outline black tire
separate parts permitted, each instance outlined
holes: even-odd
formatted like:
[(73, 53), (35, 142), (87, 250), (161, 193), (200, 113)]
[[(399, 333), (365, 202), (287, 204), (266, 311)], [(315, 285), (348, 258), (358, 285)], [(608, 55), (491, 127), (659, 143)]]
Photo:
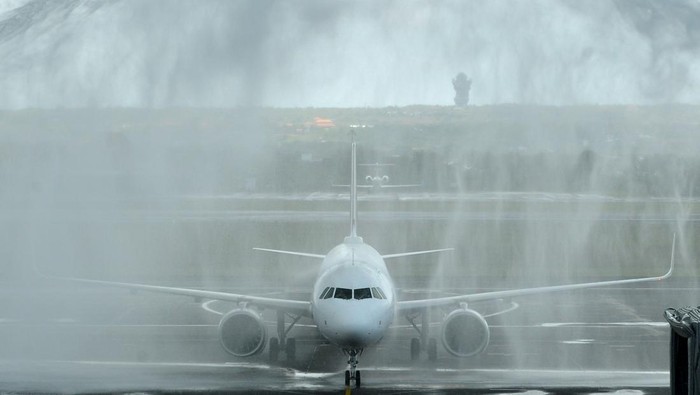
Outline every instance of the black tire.
[(270, 338), (269, 345), (269, 362), (274, 363), (278, 361), (280, 349), (279, 342), (278, 338), (274, 337)]
[(345, 372), (345, 386), (349, 386), (350, 384), (350, 372), (351, 371), (347, 370)]
[(355, 384), (356, 388), (360, 388), (361, 384), (361, 375), (359, 369), (355, 374)]
[(417, 338), (413, 338), (411, 339), (410, 348), (410, 353), (411, 361), (415, 361), (419, 358), (420, 352), (420, 340)]
[(432, 338), (428, 340), (428, 345), (427, 349), (428, 359), (429, 361), (434, 362), (437, 360), (437, 342), (435, 338)]
[(287, 356), (287, 360), (292, 361), (296, 360), (295, 359), (296, 353), (296, 343), (294, 338), (288, 338), (286, 342), (286, 347), (285, 351)]

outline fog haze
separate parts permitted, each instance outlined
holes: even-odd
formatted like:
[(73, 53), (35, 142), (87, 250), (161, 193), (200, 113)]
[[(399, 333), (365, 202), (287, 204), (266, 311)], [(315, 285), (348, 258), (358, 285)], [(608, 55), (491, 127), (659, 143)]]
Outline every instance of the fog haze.
[(88, 1), (7, 0), (0, 5), (0, 107), (13, 109), (37, 107), (165, 107), (172, 106), (225, 107), (240, 105), (303, 107), (401, 106), (412, 104), (452, 104), (451, 78), (462, 70), (473, 80), (472, 103), (480, 105), (504, 103), (566, 104), (650, 104), (674, 102), (695, 103), (699, 102), (700, 58), (697, 49), (700, 33), (700, 7), (696, 1), (601, 1), (589, 2), (544, 0), (523, 2), (491, 1), (379, 1), (164, 1), (108, 0)]
[[(667, 373), (667, 328), (661, 320), (662, 308), (696, 303), (700, 228), (700, 50), (700, 3), (696, 0), (369, 1), (87, 0), (0, 0), (0, 257), (0, 337), (8, 339), (0, 354), (0, 378), (13, 377), (18, 389), (0, 380), (0, 391), (33, 392), (29, 383), (44, 383), (48, 391), (76, 392), (63, 373), (101, 393), (111, 390), (84, 367), (92, 360), (120, 387), (134, 376), (124, 366), (136, 362), (226, 363), (223, 380), (247, 376), (251, 366), (263, 367), (249, 388), (271, 381), (268, 349), (249, 359), (233, 357), (221, 347), (218, 328), (222, 315), (238, 306), (170, 295), (139, 293), (54, 278), (63, 277), (162, 285), (308, 300), (319, 265), (305, 258), (265, 254), (251, 248), (258, 247), (325, 254), (348, 234), (350, 159), (349, 129), (353, 128), (358, 146), (358, 180), (386, 177), (386, 186), (413, 185), (410, 189), (370, 188), (360, 192), (358, 233), (382, 254), (453, 247), (450, 254), (409, 257), (389, 266), (400, 300), (526, 287), (657, 276), (667, 271), (673, 235), (677, 235), (674, 278), (645, 287), (607, 289), (523, 298), (513, 305), (469, 305), (489, 319), (494, 331), (491, 349), (475, 358), (455, 359), (441, 348), (438, 365), (426, 364), (419, 376), (433, 383), (439, 367), (481, 380), (473, 369), (531, 369), (584, 371), (594, 370)], [(329, 355), (309, 341), (300, 345), (298, 363), (281, 368), (283, 383), (314, 384), (319, 377), (301, 375), (323, 371), (334, 390), (347, 360), (335, 347)], [(397, 336), (368, 352), (369, 383), (384, 373), (382, 367), (413, 377), (415, 365), (407, 365), (412, 330), (405, 317), (397, 317)], [(193, 376), (211, 390), (213, 377), (180, 365), (185, 374), (165, 373), (178, 389), (190, 387)], [(454, 106), (453, 78), (461, 72), (471, 81), (468, 105)], [(50, 377), (41, 363), (86, 361), (85, 365), (61, 365)], [(275, 335), (275, 309), (263, 312), (271, 336)], [(164, 385), (136, 365), (151, 389)], [(300, 321), (313, 336), (320, 336), (311, 322)]]

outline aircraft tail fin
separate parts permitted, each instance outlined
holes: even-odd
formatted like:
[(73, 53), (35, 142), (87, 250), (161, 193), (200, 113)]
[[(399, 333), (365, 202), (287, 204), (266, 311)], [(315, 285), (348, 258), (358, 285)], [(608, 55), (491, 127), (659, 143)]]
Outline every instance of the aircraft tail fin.
[(352, 135), (351, 168), (351, 179), (350, 206), (350, 223), (351, 227), (350, 232), (350, 238), (357, 238), (357, 183), (356, 174), (357, 172), (356, 167), (357, 167), (356, 160), (356, 143), (354, 137), (354, 131)]

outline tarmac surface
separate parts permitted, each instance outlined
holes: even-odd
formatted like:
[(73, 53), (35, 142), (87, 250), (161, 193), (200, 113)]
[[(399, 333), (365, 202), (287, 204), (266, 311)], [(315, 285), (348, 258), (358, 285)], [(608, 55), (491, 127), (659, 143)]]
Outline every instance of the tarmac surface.
[[(220, 347), (217, 336), (218, 313), (233, 307), (223, 302), (196, 301), (191, 298), (88, 287), (50, 287), (38, 292), (8, 286), (2, 288), (0, 334), (5, 344), (0, 351), (0, 388), (2, 392), (63, 393), (187, 392), (298, 393), (308, 392), (340, 393), (346, 390), (343, 386), (344, 357), (340, 351), (322, 341), (306, 321), (294, 329), (289, 335), (297, 338), (297, 360), (269, 364), (265, 353), (246, 359), (231, 358)], [(663, 307), (691, 304), (697, 291), (689, 281), (673, 280), (649, 287), (613, 288), (573, 292), (569, 297), (527, 297), (512, 303), (471, 306), (486, 315), (491, 329), (491, 343), (484, 353), (474, 358), (456, 359), (440, 348), (437, 362), (409, 362), (409, 339), (415, 335), (403, 319), (396, 319), (397, 329), (376, 348), (367, 350), (360, 360), (363, 382), (361, 389), (346, 389), (358, 393), (562, 393), (668, 393), (668, 344), (669, 328), (662, 318)], [(16, 310), (17, 301), (32, 299), (32, 311)], [(274, 334), (272, 315), (267, 314), (268, 334)]]

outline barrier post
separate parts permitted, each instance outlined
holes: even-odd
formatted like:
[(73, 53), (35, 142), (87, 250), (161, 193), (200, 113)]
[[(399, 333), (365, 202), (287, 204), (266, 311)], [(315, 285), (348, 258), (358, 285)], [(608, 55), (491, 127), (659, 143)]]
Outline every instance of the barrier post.
[(671, 327), (670, 350), (670, 387), (672, 395), (700, 395), (700, 363), (698, 359), (700, 355), (699, 342), (697, 336), (700, 332), (700, 308), (684, 307), (679, 309), (669, 308), (665, 310), (664, 315)]

